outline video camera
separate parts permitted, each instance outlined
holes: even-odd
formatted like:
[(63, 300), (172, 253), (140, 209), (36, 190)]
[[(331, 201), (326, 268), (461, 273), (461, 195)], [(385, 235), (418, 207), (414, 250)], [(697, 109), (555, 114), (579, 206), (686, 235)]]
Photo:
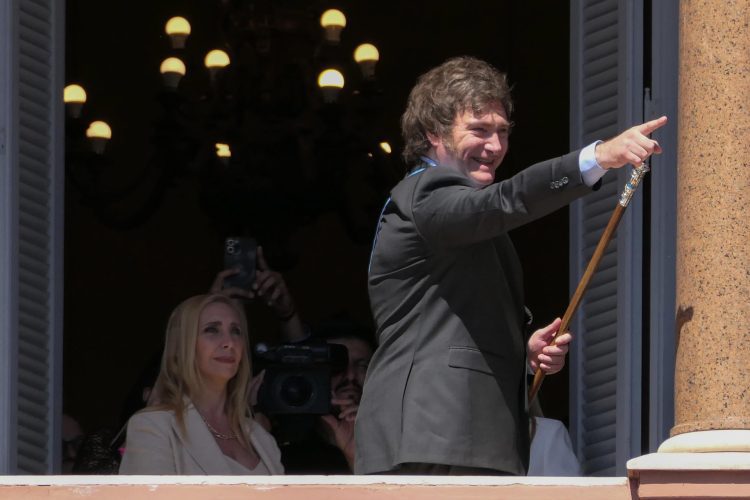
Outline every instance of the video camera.
[(254, 365), (258, 370), (265, 369), (264, 381), (259, 389), (257, 409), (267, 415), (322, 415), (331, 413), (331, 375), (344, 370), (348, 362), (348, 353), (345, 345), (329, 344), (323, 341), (311, 341), (294, 344), (284, 344), (273, 347), (269, 347), (262, 343), (257, 345), (253, 352)]

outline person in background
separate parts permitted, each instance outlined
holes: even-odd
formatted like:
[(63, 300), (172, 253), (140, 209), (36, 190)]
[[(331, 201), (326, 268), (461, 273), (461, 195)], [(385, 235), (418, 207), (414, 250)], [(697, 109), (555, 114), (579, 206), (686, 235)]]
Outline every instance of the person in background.
[(72, 473), (82, 475), (94, 474), (98, 475), (117, 474), (119, 469), (122, 453), (124, 449), (125, 431), (129, 418), (138, 411), (145, 407), (158, 374), (161, 360), (161, 351), (153, 355), (127, 395), (121, 412), (119, 424), (115, 427), (104, 427), (85, 435), (77, 454), (72, 469)]
[(68, 474), (72, 472), (80, 448), (85, 436), (81, 427), (77, 420), (67, 414), (62, 414), (62, 474)]
[[(258, 246), (256, 280), (250, 291), (235, 287), (224, 288), (225, 279), (240, 271), (236, 269), (227, 269), (218, 273), (211, 287), (211, 293), (220, 293), (239, 300), (258, 300), (270, 308), (279, 319), (281, 341), (293, 343), (309, 341), (343, 345), (348, 351), (348, 361), (346, 369), (331, 376), (331, 406), (334, 412), (320, 417), (313, 422), (307, 418), (281, 418), (284, 428), (297, 427), (291, 433), (296, 438), (288, 442), (283, 436), (284, 432), (278, 433), (284, 467), (288, 474), (348, 474), (352, 472), (354, 459), (354, 426), (367, 367), (374, 349), (372, 331), (352, 321), (344, 319), (329, 320), (311, 330), (303, 322), (290, 292), (281, 273), (272, 270), (265, 258), (263, 248)], [(256, 413), (256, 419), (273, 432), (273, 422), (264, 415)], [(264, 375), (262, 371), (259, 375), (259, 383)]]
[(157, 402), (134, 415), (128, 423), (125, 451), (119, 470), (119, 474), (203, 474), (222, 475), (245, 474), (283, 474), (279, 449), (271, 435), (252, 419), (249, 402), (251, 373), (247, 324), (244, 313), (230, 298), (220, 294), (194, 296), (184, 301), (172, 312), (168, 323), (161, 367), (150, 399)]
[(331, 405), (333, 410), (331, 414), (320, 416), (304, 438), (298, 441), (281, 444), (282, 461), (288, 474), (351, 474), (354, 464), (355, 442), (354, 428), (367, 370), (374, 349), (371, 331), (350, 320), (338, 319), (325, 322), (312, 330), (316, 339), (321, 339), (330, 344), (343, 345), (348, 351), (348, 360), (345, 369), (332, 375), (331, 380)]

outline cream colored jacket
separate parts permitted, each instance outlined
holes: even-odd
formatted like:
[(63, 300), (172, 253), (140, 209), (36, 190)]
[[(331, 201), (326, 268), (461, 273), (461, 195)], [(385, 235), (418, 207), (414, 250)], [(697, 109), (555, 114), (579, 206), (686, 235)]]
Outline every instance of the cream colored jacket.
[[(119, 474), (136, 475), (230, 475), (236, 473), (219, 447), (194, 406), (189, 404), (185, 413), (185, 421), (186, 433), (182, 432), (172, 411), (156, 410), (145, 410), (134, 415), (128, 423), (125, 452), (119, 470)], [(283, 474), (284, 470), (280, 460), (280, 451), (273, 437), (257, 423), (249, 419), (245, 422), (250, 429), (250, 442), (271, 474)]]

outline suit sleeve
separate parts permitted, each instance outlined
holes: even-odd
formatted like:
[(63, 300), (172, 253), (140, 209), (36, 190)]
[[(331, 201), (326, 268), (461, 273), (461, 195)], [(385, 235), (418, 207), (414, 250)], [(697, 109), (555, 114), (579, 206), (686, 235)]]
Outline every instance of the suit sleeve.
[(558, 209), (590, 191), (581, 178), (578, 162), (579, 151), (575, 151), (564, 156), (536, 164), (508, 179), (481, 189), (466, 185), (459, 174), (441, 175), (431, 172), (421, 178), (415, 191), (412, 205), (416, 227), (424, 239), (434, 248), (463, 246), (493, 238)]
[(173, 452), (169, 436), (170, 428), (168, 423), (155, 412), (143, 412), (135, 415), (129, 420), (126, 437), (125, 450), (119, 470), (120, 475), (177, 475)]

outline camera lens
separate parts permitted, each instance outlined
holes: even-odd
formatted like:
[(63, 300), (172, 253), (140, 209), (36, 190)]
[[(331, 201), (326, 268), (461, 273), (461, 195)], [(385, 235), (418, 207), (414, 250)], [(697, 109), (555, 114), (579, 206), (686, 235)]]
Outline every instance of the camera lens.
[(313, 394), (314, 389), (309, 379), (305, 377), (297, 375), (292, 375), (285, 379), (281, 385), (280, 390), (280, 396), (283, 402), (288, 405), (294, 407), (301, 407), (309, 403)]

